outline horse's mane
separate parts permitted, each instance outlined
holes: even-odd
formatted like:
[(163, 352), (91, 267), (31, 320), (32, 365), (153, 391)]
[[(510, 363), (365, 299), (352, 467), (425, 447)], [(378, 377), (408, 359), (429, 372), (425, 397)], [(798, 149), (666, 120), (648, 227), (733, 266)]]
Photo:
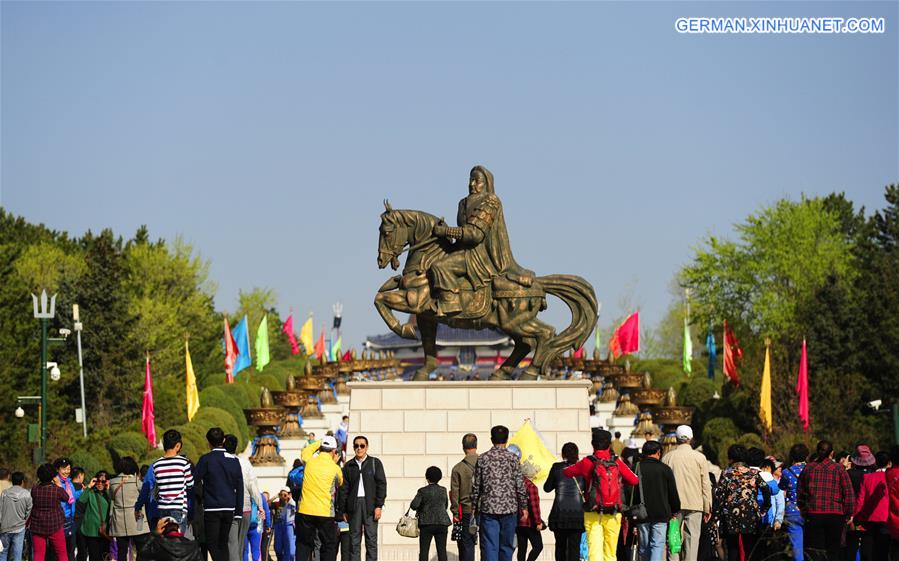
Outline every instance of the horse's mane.
[(429, 236), (438, 220), (436, 216), (423, 211), (408, 209), (401, 209), (399, 210), (393, 210), (388, 214), (392, 214), (392, 218), (399, 224), (413, 229), (413, 234), (410, 239), (421, 240)]

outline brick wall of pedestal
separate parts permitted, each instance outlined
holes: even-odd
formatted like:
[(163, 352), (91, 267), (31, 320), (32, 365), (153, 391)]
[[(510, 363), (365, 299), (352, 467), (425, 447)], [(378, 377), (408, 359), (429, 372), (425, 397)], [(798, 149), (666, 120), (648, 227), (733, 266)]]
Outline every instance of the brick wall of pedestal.
[[(563, 443), (574, 441), (582, 451), (588, 451), (590, 442), (588, 399), (589, 381), (487, 382), (472, 382), (363, 382), (350, 384), (350, 437), (360, 434), (369, 437), (370, 453), (382, 459), (388, 479), (388, 496), (379, 530), (380, 560), (417, 560), (417, 541), (401, 537), (395, 531), (396, 522), (406, 510), (417, 489), (425, 484), (424, 473), (428, 466), (436, 465), (445, 473), (441, 485), (449, 489), (450, 470), (462, 458), (461, 439), (466, 432), (478, 434), (480, 452), (490, 448), (489, 431), (492, 426), (503, 423), (514, 433), (529, 417), (548, 447), (557, 455)], [(541, 559), (553, 559), (552, 534), (548, 530), (543, 532), (544, 550)], [(552, 495), (544, 494), (541, 489), (541, 508), (546, 521), (552, 502)], [(450, 542), (447, 550), (455, 558), (456, 545)]]

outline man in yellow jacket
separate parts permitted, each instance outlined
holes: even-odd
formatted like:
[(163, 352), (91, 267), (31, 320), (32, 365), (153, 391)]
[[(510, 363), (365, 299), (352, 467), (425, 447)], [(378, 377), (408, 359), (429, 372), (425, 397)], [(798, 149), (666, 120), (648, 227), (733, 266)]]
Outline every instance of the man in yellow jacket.
[(320, 561), (336, 561), (339, 532), (336, 520), (335, 500), (338, 488), (343, 484), (342, 470), (337, 466), (338, 453), (336, 439), (332, 436), (326, 436), (321, 439), (321, 443), (318, 453), (306, 463), (302, 489), (302, 495), (296, 518), (296, 532), (297, 538), (296, 561), (311, 561), (317, 535), (321, 544)]

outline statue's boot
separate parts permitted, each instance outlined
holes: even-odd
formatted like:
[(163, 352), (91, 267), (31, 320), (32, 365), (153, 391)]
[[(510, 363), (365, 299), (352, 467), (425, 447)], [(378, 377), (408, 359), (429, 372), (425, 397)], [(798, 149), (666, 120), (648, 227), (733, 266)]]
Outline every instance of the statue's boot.
[(540, 373), (538, 368), (537, 368), (530, 364), (520, 375), (519, 380), (537, 380)]
[(438, 304), (437, 315), (442, 317), (456, 314), (462, 311), (462, 307), (460, 297), (458, 293), (447, 290), (441, 292)]

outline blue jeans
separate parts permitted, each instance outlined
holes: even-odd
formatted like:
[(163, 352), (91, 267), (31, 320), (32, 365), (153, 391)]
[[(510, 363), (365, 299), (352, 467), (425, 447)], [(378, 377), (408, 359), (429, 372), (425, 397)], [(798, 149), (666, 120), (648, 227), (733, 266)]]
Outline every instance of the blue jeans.
[(503, 514), (483, 514), (479, 515), (479, 525), (481, 561), (512, 561), (514, 548), (515, 532), (517, 524), (517, 513)]
[[(157, 513), (158, 515), (158, 519), (162, 519), (164, 517), (172, 517), (179, 525), (180, 531), (183, 535), (186, 534), (190, 522), (187, 518), (186, 513), (180, 509), (158, 509)], [(155, 533), (156, 530), (155, 526), (150, 528), (151, 532)]]
[(2, 541), (3, 551), (0, 551), (0, 561), (21, 561), (25, 532), (23, 529), (21, 532), (13, 533), (4, 533), (0, 534), (0, 541)]
[(793, 552), (793, 561), (804, 561), (803, 546), (803, 542), (804, 522), (801, 514), (792, 514), (788, 513), (784, 519), (785, 528), (790, 541)]
[(639, 557), (641, 561), (663, 561), (665, 552), (666, 544), (667, 523), (663, 522), (657, 523), (647, 523), (638, 524), (639, 540)]

